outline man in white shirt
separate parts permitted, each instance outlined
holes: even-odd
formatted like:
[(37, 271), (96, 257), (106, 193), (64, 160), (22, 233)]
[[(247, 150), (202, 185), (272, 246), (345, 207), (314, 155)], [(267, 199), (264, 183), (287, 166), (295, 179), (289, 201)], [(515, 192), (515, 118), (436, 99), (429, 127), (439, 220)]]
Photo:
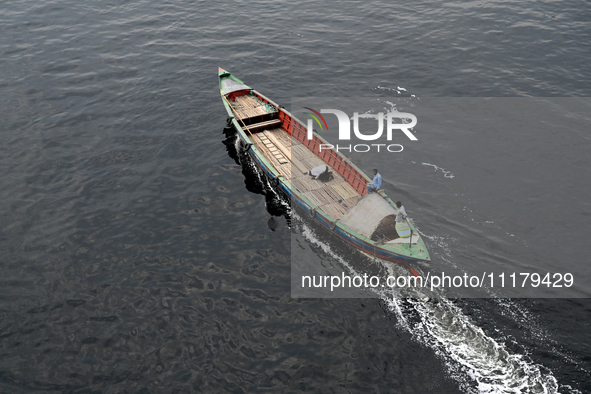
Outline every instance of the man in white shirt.
[(398, 206), (398, 211), (396, 217), (396, 222), (405, 222), (406, 220), (407, 215), (405, 209), (402, 205), (400, 201), (397, 201), (396, 204), (397, 208)]
[(332, 172), (329, 171), (329, 167), (326, 165), (318, 165), (310, 170), (310, 171), (304, 173), (305, 175), (309, 175), (313, 178), (320, 181), (327, 182), (334, 178), (333, 177)]
[(399, 200), (396, 204), (398, 210), (396, 216), (396, 222), (395, 227), (399, 237), (402, 238), (407, 238), (412, 237), (413, 232), (407, 219), (407, 215), (403, 206)]

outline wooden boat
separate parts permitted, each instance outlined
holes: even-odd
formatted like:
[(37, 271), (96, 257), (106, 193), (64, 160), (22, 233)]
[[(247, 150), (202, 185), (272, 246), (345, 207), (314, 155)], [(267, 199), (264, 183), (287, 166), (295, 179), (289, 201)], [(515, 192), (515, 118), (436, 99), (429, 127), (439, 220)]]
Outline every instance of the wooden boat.
[[(265, 174), (296, 204), (329, 231), (368, 255), (404, 264), (430, 261), (429, 254), (422, 238), (411, 223), (407, 222), (411, 229), (411, 235), (406, 238), (400, 237), (396, 231), (395, 216), (397, 212), (396, 206), (383, 190), (369, 194), (366, 185), (372, 180), (338, 151), (324, 149), (320, 152), (319, 145), (328, 143), (315, 132), (312, 139), (307, 139), (307, 127), (282, 107), (248, 86), (227, 71), (219, 68), (219, 82), (222, 101), (244, 147)], [(303, 173), (320, 164), (328, 165), (335, 178), (327, 182), (316, 180)]]

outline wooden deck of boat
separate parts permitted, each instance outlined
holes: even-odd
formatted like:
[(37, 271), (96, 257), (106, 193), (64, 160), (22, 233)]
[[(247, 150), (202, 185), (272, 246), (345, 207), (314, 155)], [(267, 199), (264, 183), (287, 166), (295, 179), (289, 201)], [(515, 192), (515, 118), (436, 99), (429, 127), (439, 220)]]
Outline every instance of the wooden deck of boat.
[(230, 103), (235, 111), (237, 116), (241, 119), (254, 118), (252, 117), (260, 116), (276, 112), (276, 110), (271, 106), (266, 104), (258, 98), (252, 95), (247, 94), (237, 97)]
[(281, 128), (276, 128), (252, 134), (254, 141), (258, 147), (264, 150), (267, 157), (282, 175), (284, 179), (289, 180), (293, 187), (301, 193), (319, 208), (337, 220), (341, 218), (350, 208), (354, 206), (362, 196), (333, 169), (329, 170), (333, 172), (334, 179), (328, 182), (321, 182), (303, 173), (318, 165), (325, 164), (321, 159)]

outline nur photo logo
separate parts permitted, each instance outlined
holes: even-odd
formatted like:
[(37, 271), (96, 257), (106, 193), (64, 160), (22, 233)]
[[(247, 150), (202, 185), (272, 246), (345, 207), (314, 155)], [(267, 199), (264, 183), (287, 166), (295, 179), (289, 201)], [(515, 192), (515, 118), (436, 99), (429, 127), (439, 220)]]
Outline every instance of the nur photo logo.
[[(399, 130), (413, 142), (419, 139), (410, 131), (417, 123), (417, 117), (413, 114), (405, 112), (390, 111), (385, 114), (381, 111), (376, 114), (370, 114), (366, 113), (361, 115), (357, 112), (353, 112), (352, 118), (344, 111), (337, 109), (329, 109), (323, 108), (318, 111), (308, 107), (302, 107), (311, 112), (303, 112), (312, 118), (307, 119), (307, 139), (313, 139), (314, 125), (314, 121), (319, 126), (321, 131), (328, 130), (328, 125), (325, 118), (322, 114), (331, 114), (336, 116), (338, 123), (338, 131), (339, 141), (351, 141), (352, 137), (351, 132), (352, 127), (355, 138), (362, 141), (376, 141), (383, 137), (384, 131), (384, 123), (386, 123), (386, 141), (392, 141), (393, 137), (395, 131)], [(366, 144), (320, 144), (319, 151), (333, 149), (337, 151), (351, 151), (363, 153), (375, 149), (378, 153), (384, 146), (386, 151), (394, 153), (401, 152), (405, 148), (400, 144), (392, 144), (378, 143)], [(360, 131), (359, 118), (372, 118), (377, 120), (377, 131), (370, 133)], [(400, 123), (394, 122), (397, 118)]]

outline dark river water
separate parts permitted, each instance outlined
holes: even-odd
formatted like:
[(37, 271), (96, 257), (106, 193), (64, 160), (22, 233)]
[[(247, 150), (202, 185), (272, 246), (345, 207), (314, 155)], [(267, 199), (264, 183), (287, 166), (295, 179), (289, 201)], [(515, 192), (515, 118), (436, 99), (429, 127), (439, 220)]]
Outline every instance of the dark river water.
[[(589, 1), (342, 2), (58, 1), (3, 2), (0, 8), (0, 265), (0, 391), (8, 393), (308, 392), (337, 393), (591, 393), (591, 271), (588, 266), (591, 207), (587, 197), (590, 177), (591, 9)], [(434, 269), (453, 271), (496, 269), (575, 273), (574, 288), (520, 298), (444, 298), (434, 303), (408, 298), (292, 298), (291, 247), (295, 244), (307, 251), (315, 267), (350, 266), (339, 245), (282, 201), (249, 166), (222, 132), (227, 117), (219, 95), (217, 66), (223, 67), (278, 103), (289, 106), (293, 97), (370, 97), (385, 103), (392, 97), (406, 97), (413, 111), (438, 114), (440, 122), (418, 121), (418, 142), (394, 157), (379, 156), (386, 191), (395, 199), (401, 198), (425, 238)], [(492, 134), (486, 119), (500, 119), (498, 107), (530, 116), (507, 119)], [(373, 158), (351, 155), (358, 166), (369, 173), (374, 166)], [(453, 104), (471, 116), (448, 116), (439, 103)]]

